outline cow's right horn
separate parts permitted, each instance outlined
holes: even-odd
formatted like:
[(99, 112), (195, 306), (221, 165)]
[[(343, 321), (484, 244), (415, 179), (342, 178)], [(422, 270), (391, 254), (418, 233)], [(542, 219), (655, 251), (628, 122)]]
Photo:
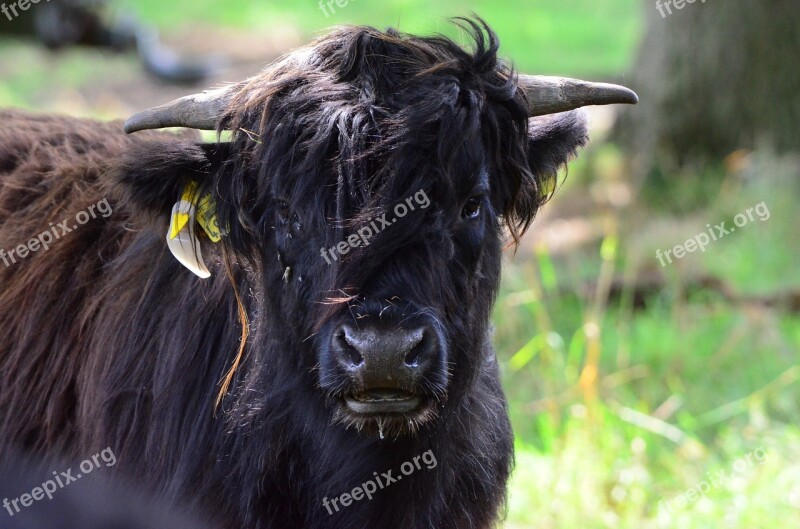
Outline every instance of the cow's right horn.
[(235, 92), (231, 86), (219, 89), (206, 91), (178, 99), (164, 105), (145, 110), (136, 114), (127, 120), (124, 126), (125, 132), (129, 134), (138, 131), (171, 127), (183, 127), (204, 130), (215, 130), (218, 126), (226, 109), (232, 100)]

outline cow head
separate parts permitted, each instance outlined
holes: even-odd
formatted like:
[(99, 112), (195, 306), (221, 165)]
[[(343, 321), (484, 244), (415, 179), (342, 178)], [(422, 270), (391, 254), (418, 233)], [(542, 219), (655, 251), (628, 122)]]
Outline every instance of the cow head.
[[(420, 38), (363, 27), (342, 28), (283, 58), (257, 77), (226, 88), (186, 98), (136, 115), (125, 125), (128, 132), (172, 126), (233, 131), (230, 143), (152, 148), (157, 151), (174, 150), (160, 166), (172, 168), (180, 183), (195, 178), (216, 199), (216, 213), (225, 234), (220, 245), (202, 244), (213, 274), (236, 277), (251, 328), (248, 346), (255, 356), (283, 346), (337, 421), (366, 433), (399, 435), (413, 432), (458, 403), (495, 359), (488, 343), (490, 310), (497, 292), (505, 233), (516, 241), (554, 189), (556, 173), (586, 140), (585, 120), (575, 108), (589, 104), (635, 102), (635, 94), (621, 87), (562, 79), (517, 75), (497, 58), (498, 40), (483, 22), (463, 21), (475, 42), (471, 52), (442, 37)], [(157, 215), (166, 216), (180, 189), (162, 179), (130, 179), (131, 195), (145, 205), (159, 204)]]

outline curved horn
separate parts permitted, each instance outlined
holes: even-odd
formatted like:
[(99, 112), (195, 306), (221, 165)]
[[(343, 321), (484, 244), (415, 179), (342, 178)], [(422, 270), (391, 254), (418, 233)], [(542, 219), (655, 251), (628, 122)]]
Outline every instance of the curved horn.
[(215, 90), (210, 90), (178, 99), (164, 105), (145, 110), (136, 114), (127, 120), (124, 126), (125, 132), (129, 134), (138, 131), (171, 127), (183, 127), (204, 130), (215, 130), (234, 94), (231, 86)]
[(562, 112), (590, 105), (625, 104), (636, 104), (639, 100), (635, 92), (625, 87), (619, 85), (603, 83), (595, 83), (574, 79), (546, 76), (537, 76), (520, 74), (518, 84), (526, 93), (530, 108), (530, 117)]

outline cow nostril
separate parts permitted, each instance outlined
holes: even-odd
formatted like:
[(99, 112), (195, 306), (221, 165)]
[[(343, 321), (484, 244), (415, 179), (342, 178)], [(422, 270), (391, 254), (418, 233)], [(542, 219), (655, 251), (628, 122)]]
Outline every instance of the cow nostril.
[(405, 357), (404, 362), (407, 366), (412, 367), (417, 367), (420, 354), (422, 350), (421, 344), (414, 347)]
[(348, 341), (345, 330), (341, 330), (336, 337), (337, 345), (342, 352), (344, 357), (352, 367), (359, 367), (364, 363), (364, 359), (360, 352), (352, 345)]
[(429, 347), (429, 339), (427, 333), (424, 333), (410, 351), (405, 355), (404, 360), (405, 365), (409, 367), (418, 367), (419, 363), (420, 357)]

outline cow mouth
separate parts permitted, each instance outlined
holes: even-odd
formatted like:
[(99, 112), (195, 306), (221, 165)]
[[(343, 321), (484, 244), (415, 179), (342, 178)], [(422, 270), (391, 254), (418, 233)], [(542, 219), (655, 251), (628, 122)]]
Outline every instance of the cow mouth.
[(434, 400), (423, 394), (399, 389), (377, 388), (376, 389), (360, 390), (340, 397), (333, 421), (343, 423), (347, 428), (354, 427), (360, 434), (377, 437), (381, 439), (398, 437), (409, 434), (415, 434), (426, 424), (437, 418), (437, 407)]
[(345, 404), (349, 411), (361, 415), (383, 415), (400, 414), (412, 412), (420, 408), (421, 400), (418, 395), (406, 391), (394, 389), (373, 389), (345, 397)]

